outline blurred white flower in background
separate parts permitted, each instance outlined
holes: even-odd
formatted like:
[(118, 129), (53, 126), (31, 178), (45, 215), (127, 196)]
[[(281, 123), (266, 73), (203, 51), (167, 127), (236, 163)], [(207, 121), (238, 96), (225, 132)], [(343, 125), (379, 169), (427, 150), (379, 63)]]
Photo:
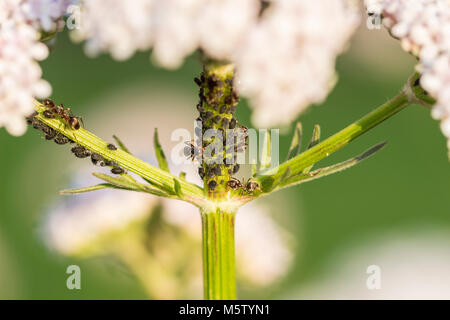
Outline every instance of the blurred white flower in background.
[(441, 121), (441, 130), (448, 140), (448, 147), (450, 151), (450, 0), (417, 0), (413, 1), (403, 0), (366, 0), (367, 11), (372, 14), (383, 14), (383, 23), (394, 37), (399, 39), (404, 50), (411, 53), (418, 58), (419, 62), (417, 69), (422, 75), (420, 82), (423, 88), (438, 101), (432, 110), (432, 117)]
[[(355, 248), (343, 251), (329, 258), (332, 263), (327, 263), (317, 280), (313, 280), (294, 292), (290, 292), (286, 297), (300, 299), (450, 299), (450, 250), (449, 252), (450, 241), (448, 230), (421, 227), (417, 230), (397, 230), (391, 233), (387, 233)], [(367, 285), (368, 278), (375, 274), (371, 272), (367, 273), (368, 266), (375, 265), (379, 267), (380, 289), (369, 289)]]
[(73, 32), (76, 39), (86, 39), (86, 51), (91, 55), (109, 51), (113, 57), (120, 60), (127, 59), (136, 51), (153, 47), (153, 57), (162, 66), (170, 68), (179, 67), (186, 56), (199, 48), (209, 57), (237, 62), (238, 86), (244, 96), (249, 97), (255, 110), (253, 118), (257, 125), (266, 126), (277, 124), (287, 124), (309, 105), (323, 101), (333, 86), (335, 58), (342, 51), (359, 22), (359, 16), (353, 4), (346, 0), (296, 0), (273, 0), (262, 14), (261, 0), (139, 0), (133, 1), (107, 0), (82, 1), (81, 28)]
[(176, 68), (180, 66), (186, 56), (192, 53), (198, 48), (203, 48), (209, 56), (219, 59), (229, 58), (242, 35), (256, 19), (259, 11), (259, 0), (138, 0), (132, 1), (110, 0), (84, 0), (82, 4), (81, 20), (80, 29), (74, 31), (74, 39), (86, 39), (86, 50), (89, 55), (93, 55), (108, 51), (116, 59), (121, 60), (128, 59), (137, 51), (146, 50), (153, 47), (153, 56), (158, 63), (167, 68)]
[(236, 245), (238, 269), (244, 279), (254, 284), (262, 286), (267, 286), (275, 282), (287, 273), (292, 263), (293, 255), (292, 248), (289, 244), (287, 234), (271, 217), (269, 212), (270, 208), (252, 203), (250, 203), (241, 208), (236, 218)]
[(63, 22), (61, 18), (70, 2), (66, 0), (1, 0), (0, 5), (0, 127), (5, 127), (11, 135), (22, 135), (26, 130), (25, 117), (32, 113), (34, 108), (34, 98), (44, 98), (50, 95), (51, 89), (49, 83), (42, 79), (42, 71), (37, 62), (45, 59), (48, 55), (48, 49), (46, 45), (39, 42), (40, 30), (50, 32), (60, 27)]
[(86, 43), (85, 50), (89, 56), (93, 56), (103, 51), (107, 51), (111, 53), (112, 57), (118, 60), (124, 60), (129, 58), (138, 50), (145, 50), (150, 48), (153, 37), (153, 26), (152, 21), (149, 17), (154, 5), (154, 0), (137, 0), (133, 1), (111, 0), (90, 0), (82, 2), (82, 9), (80, 20), (80, 29), (74, 30), (75, 37), (90, 38)]
[(347, 42), (359, 23), (359, 14), (347, 1), (325, 0), (314, 1), (302, 0), (297, 1), (283, 0), (273, 1), (273, 6), (268, 8), (259, 22), (248, 32), (242, 45), (235, 56), (240, 83), (239, 88), (242, 94), (249, 97), (251, 103), (255, 109), (253, 116), (253, 122), (260, 126), (271, 126), (275, 124), (288, 124), (312, 103), (319, 103), (323, 101), (334, 84), (334, 68), (336, 56), (343, 51)]
[(134, 222), (138, 222), (147, 218), (151, 211), (157, 204), (158, 198), (139, 193), (130, 192), (106, 191), (101, 195), (89, 194), (83, 195), (82, 200), (75, 196), (76, 204), (69, 201), (62, 204), (54, 209), (48, 219), (46, 225), (45, 236), (48, 243), (58, 251), (63, 254), (70, 255), (81, 253), (85, 250), (89, 250), (91, 245), (95, 247), (96, 241), (101, 241), (108, 234), (120, 231)]
[[(119, 257), (138, 277), (151, 296), (162, 298), (174, 298), (182, 296), (200, 296), (202, 275), (201, 260), (201, 222), (198, 209), (184, 202), (157, 198), (149, 194), (108, 190), (104, 190), (82, 196), (53, 208), (46, 218), (43, 233), (48, 245), (59, 253), (69, 256), (85, 257), (99, 255), (114, 255)], [(268, 286), (281, 279), (289, 270), (293, 257), (292, 249), (286, 233), (269, 215), (265, 206), (253, 204), (242, 207), (237, 216), (236, 243), (237, 275), (252, 287)]]

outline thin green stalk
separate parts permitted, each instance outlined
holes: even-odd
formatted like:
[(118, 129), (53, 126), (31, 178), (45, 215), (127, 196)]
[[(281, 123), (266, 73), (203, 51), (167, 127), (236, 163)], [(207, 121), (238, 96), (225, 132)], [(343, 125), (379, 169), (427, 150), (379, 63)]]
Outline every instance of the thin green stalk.
[(277, 167), (265, 172), (263, 176), (256, 177), (256, 180), (263, 186), (271, 185), (281, 177), (284, 172), (289, 168), (292, 175), (299, 174), (305, 169), (338, 150), (366, 132), (403, 109), (411, 103), (411, 99), (405, 89), (396, 96), (365, 116), (359, 120), (353, 123), (327, 139), (295, 157), (283, 163)]
[(204, 298), (207, 300), (229, 300), (236, 299), (235, 261), (235, 248), (234, 233), (235, 211), (229, 212), (218, 207), (213, 211), (201, 211), (202, 223), (203, 268), (204, 270)]

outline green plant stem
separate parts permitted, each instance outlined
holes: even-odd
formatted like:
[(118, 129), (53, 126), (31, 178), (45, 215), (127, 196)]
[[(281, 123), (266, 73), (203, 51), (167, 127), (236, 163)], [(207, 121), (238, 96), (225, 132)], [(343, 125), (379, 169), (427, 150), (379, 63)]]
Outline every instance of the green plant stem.
[(292, 175), (300, 174), (305, 169), (338, 150), (366, 132), (403, 109), (410, 104), (411, 99), (404, 89), (402, 92), (359, 120), (353, 123), (327, 139), (320, 143), (277, 167), (265, 172), (263, 176), (256, 177), (256, 180), (263, 186), (272, 185), (289, 167)]
[(204, 298), (207, 300), (227, 300), (236, 299), (235, 261), (235, 246), (234, 235), (235, 215), (234, 211), (230, 212), (217, 207), (213, 210), (209, 211), (204, 210), (201, 212), (202, 222), (203, 269), (204, 271)]

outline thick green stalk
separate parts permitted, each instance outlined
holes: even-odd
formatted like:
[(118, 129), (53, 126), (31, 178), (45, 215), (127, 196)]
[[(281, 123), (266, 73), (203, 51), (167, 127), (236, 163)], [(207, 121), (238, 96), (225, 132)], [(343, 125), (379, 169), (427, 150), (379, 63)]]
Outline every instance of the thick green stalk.
[(46, 125), (52, 128), (84, 147), (100, 155), (106, 159), (115, 161), (122, 167), (135, 173), (150, 182), (156, 187), (171, 194), (177, 194), (175, 189), (175, 179), (178, 181), (182, 195), (179, 198), (190, 202), (197, 205), (201, 200), (203, 196), (203, 190), (199, 186), (189, 183), (183, 179), (179, 179), (166, 171), (155, 167), (135, 157), (129, 153), (119, 149), (115, 150), (111, 150), (107, 147), (108, 143), (87, 130), (83, 128), (74, 130), (61, 119), (57, 118), (52, 119), (46, 118), (42, 113), (47, 109), (36, 101), (36, 110), (39, 114), (34, 117)]
[[(230, 63), (213, 61), (209, 61), (204, 64), (203, 72), (197, 81), (200, 87), (199, 95), (200, 99), (199, 103), (197, 107), (202, 126), (202, 140), (197, 144), (204, 149), (202, 157), (201, 169), (204, 172), (203, 177), (205, 194), (207, 198), (217, 201), (221, 201), (225, 199), (227, 192), (226, 184), (230, 179), (233, 174), (238, 171), (233, 171), (234, 166), (230, 164), (226, 164), (227, 157), (232, 158), (232, 154), (228, 153), (225, 144), (227, 137), (227, 130), (230, 129), (230, 123), (234, 123), (232, 129), (236, 127), (237, 120), (233, 116), (239, 99), (233, 83), (234, 73), (234, 65)], [(221, 133), (223, 140), (219, 144), (223, 151), (215, 150), (209, 154), (208, 149), (217, 143), (219, 137), (211, 137), (207, 134), (213, 130), (218, 134)]]
[(202, 224), (203, 265), (204, 273), (204, 298), (207, 300), (227, 300), (236, 299), (235, 262), (235, 242), (234, 237), (235, 211), (228, 211), (216, 206), (213, 210), (201, 210)]

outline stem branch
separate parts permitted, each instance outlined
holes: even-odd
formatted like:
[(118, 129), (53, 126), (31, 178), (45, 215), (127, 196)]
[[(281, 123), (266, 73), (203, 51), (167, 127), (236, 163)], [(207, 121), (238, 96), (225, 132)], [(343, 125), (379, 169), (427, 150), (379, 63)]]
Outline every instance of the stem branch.
[(111, 150), (107, 148), (108, 143), (82, 127), (76, 131), (66, 124), (62, 119), (56, 118), (51, 119), (47, 118), (41, 114), (47, 109), (36, 101), (36, 110), (39, 114), (34, 117), (46, 125), (54, 129), (80, 145), (101, 156), (108, 160), (112, 160), (118, 163), (122, 167), (130, 171), (135, 173), (150, 182), (156, 187), (171, 194), (177, 194), (175, 188), (174, 179), (178, 180), (183, 195), (183, 199), (196, 205), (198, 205), (203, 197), (203, 190), (198, 186), (188, 182), (183, 179), (179, 179), (168, 172), (153, 166), (120, 149), (115, 150)]
[(267, 172), (262, 176), (257, 177), (256, 180), (263, 185), (271, 184), (278, 179), (290, 167), (291, 175), (295, 175), (301, 173), (305, 169), (338, 150), (350, 142), (397, 113), (410, 104), (410, 97), (404, 90), (402, 92), (376, 109), (322, 142), (293, 158), (287, 161)]

